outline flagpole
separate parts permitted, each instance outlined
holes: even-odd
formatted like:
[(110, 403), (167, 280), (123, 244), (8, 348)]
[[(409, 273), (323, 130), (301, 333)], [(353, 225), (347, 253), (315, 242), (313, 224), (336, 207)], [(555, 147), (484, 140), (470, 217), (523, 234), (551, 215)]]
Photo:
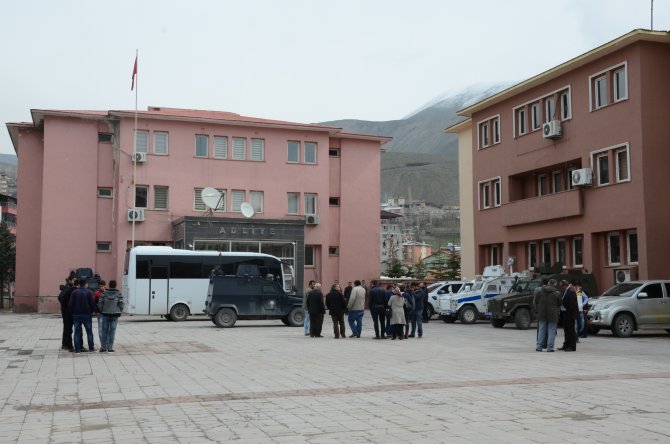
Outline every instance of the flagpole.
[[(136, 183), (136, 172), (137, 160), (136, 156), (137, 148), (138, 107), (138, 75), (137, 71), (138, 55), (138, 49), (136, 49), (136, 56), (134, 74), (135, 104), (133, 143), (133, 216), (135, 216), (134, 211), (136, 207), (137, 188)], [(133, 217), (132, 222), (132, 229), (131, 248), (135, 247), (135, 229), (136, 217)]]

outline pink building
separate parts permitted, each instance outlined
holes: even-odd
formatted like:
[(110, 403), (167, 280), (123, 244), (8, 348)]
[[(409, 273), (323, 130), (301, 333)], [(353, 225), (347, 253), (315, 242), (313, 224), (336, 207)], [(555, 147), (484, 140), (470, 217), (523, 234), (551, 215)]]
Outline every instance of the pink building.
[(533, 268), (542, 263), (561, 263), (564, 268), (592, 271), (602, 292), (617, 282), (635, 279), (668, 279), (670, 275), (667, 264), (667, 253), (670, 242), (670, 209), (663, 195), (670, 187), (668, 142), (670, 138), (667, 104), (670, 98), (670, 33), (636, 30), (616, 39), (460, 111), (468, 120), (449, 128), (470, 143), (471, 171), (462, 171), (462, 175), (471, 175), (471, 190), (473, 198), (474, 250), (464, 255), (474, 255), (475, 271), (480, 273), (486, 265), (503, 264), (514, 257), (514, 270)]
[[(18, 213), (22, 221), (17, 233), (16, 311), (56, 312), (58, 288), (71, 268), (91, 267), (105, 279), (121, 279), (126, 250), (133, 240), (133, 222), (135, 245), (171, 245), (178, 248), (268, 252), (294, 264), (299, 292), (310, 278), (329, 284), (335, 280), (368, 279), (379, 276), (380, 258), (379, 241), (380, 161), (381, 147), (389, 138), (349, 133), (333, 127), (246, 117), (234, 113), (151, 107), (138, 113), (138, 131), (134, 142), (134, 111), (88, 111), (32, 110), (33, 123), (7, 123), (16, 153), (20, 157), (18, 186), (20, 195)], [(221, 207), (208, 214), (200, 192), (205, 187), (217, 188), (222, 194)], [(243, 218), (239, 208), (246, 201), (256, 209), (253, 218)]]

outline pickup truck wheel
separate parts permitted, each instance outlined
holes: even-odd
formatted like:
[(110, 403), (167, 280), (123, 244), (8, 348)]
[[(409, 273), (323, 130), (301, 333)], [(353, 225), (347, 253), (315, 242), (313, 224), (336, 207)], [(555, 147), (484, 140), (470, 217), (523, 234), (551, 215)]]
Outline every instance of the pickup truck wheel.
[(503, 319), (490, 318), (492, 319), (490, 321), (492, 326), (496, 328), (501, 328), (505, 325), (506, 321)]
[(600, 329), (599, 327), (588, 326), (587, 328), (588, 334), (592, 335), (596, 335), (599, 333)]
[(430, 319), (434, 316), (435, 312), (435, 311), (432, 305), (429, 303), (427, 307), (427, 313), (428, 319)]
[(441, 316), (441, 320), (442, 318), (443, 322), (448, 323), (450, 324), (455, 322), (456, 319), (454, 317), (448, 316)]
[(233, 327), (235, 324), (237, 319), (237, 315), (233, 309), (227, 308), (220, 308), (214, 317), (214, 322), (216, 326), (222, 328), (226, 328)]
[(634, 321), (631, 315), (626, 313), (621, 313), (615, 317), (614, 321), (611, 326), (612, 333), (618, 337), (624, 338), (632, 336), (634, 329)]
[(173, 321), (178, 322), (183, 321), (187, 319), (189, 315), (189, 310), (187, 306), (183, 304), (175, 304), (170, 311), (169, 318)]
[(526, 308), (519, 308), (515, 313), (514, 318), (515, 324), (517, 329), (524, 330), (529, 329), (531, 321), (530, 311)]
[(304, 326), (304, 312), (302, 308), (296, 307), (289, 312), (287, 319), (289, 325), (295, 327)]
[(471, 324), (475, 323), (478, 317), (477, 310), (472, 306), (466, 306), (461, 309), (459, 313), (459, 318), (462, 323), (467, 324)]

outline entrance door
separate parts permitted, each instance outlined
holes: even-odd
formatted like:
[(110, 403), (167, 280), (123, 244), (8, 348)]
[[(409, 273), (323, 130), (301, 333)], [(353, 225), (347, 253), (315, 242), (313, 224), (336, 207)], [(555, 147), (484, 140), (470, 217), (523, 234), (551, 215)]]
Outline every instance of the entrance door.
[(151, 281), (150, 284), (150, 299), (149, 314), (154, 315), (164, 315), (169, 313), (168, 300), (168, 283), (168, 267), (161, 265), (151, 265), (150, 270)]

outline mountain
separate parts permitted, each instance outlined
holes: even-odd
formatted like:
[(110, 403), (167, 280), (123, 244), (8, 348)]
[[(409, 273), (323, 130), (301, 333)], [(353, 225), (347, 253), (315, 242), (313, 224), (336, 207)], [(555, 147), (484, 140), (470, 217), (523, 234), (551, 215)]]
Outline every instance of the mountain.
[(423, 200), (438, 206), (449, 205), (458, 205), (458, 140), (456, 135), (444, 133), (443, 129), (464, 119), (456, 112), (510, 86), (511, 82), (471, 86), (462, 90), (445, 92), (402, 119), (382, 122), (348, 119), (325, 122), (320, 123), (342, 128), (349, 131), (393, 137), (392, 141), (384, 145), (385, 153), (382, 154), (382, 182), (381, 195), (384, 200), (388, 197), (410, 197), (410, 189), (412, 199)]
[(16, 155), (10, 154), (4, 154), (0, 153), (0, 164), (6, 164), (16, 166), (17, 164), (17, 159)]

